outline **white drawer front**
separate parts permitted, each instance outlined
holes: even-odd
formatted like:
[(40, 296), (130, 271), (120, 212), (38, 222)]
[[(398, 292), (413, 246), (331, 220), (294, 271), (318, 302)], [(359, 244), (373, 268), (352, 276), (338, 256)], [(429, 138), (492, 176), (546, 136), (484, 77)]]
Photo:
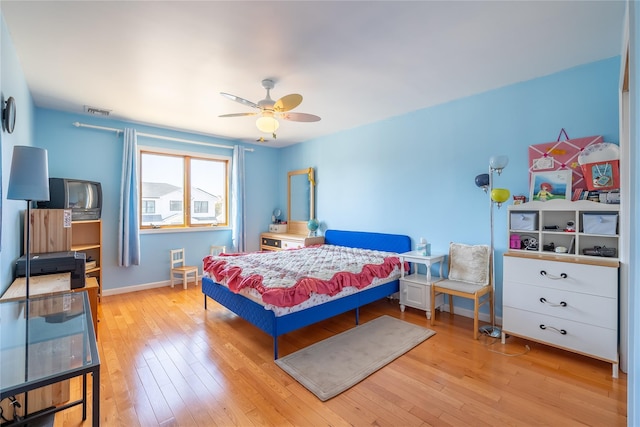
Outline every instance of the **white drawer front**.
[(503, 257), (504, 272), (504, 282), (514, 282), (553, 288), (602, 296), (613, 298), (617, 298), (618, 286), (618, 268), (598, 266), (533, 259), (510, 257)]
[(282, 249), (291, 249), (300, 248), (304, 246), (304, 241), (295, 240), (291, 240), (281, 239)]
[[(533, 340), (576, 351), (584, 354), (591, 355), (617, 363), (618, 356), (617, 351), (617, 330), (598, 327), (544, 315), (516, 309), (509, 307), (503, 307), (503, 332), (531, 338)], [(565, 334), (560, 334), (561, 330), (565, 330)], [(541, 324), (547, 329), (541, 329)]]
[(503, 305), (534, 312), (547, 316), (551, 316), (616, 330), (618, 321), (617, 314), (617, 299), (542, 287), (509, 282), (505, 282), (503, 288)]

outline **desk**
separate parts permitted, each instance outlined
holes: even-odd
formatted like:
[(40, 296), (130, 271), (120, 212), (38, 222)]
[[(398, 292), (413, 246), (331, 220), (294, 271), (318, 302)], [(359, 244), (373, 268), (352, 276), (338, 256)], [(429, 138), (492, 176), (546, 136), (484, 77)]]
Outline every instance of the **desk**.
[[(83, 420), (86, 420), (87, 398), (87, 374), (92, 374), (92, 425), (98, 427), (100, 422), (100, 363), (87, 292), (72, 293), (66, 292), (40, 297), (30, 298), (28, 311), (25, 299), (6, 301), (0, 301), (0, 312), (2, 335), (0, 342), (0, 379), (0, 400), (73, 378), (82, 376), (83, 394), (81, 399), (43, 411), (12, 425), (24, 425), (34, 420), (77, 405), (82, 405)], [(25, 402), (22, 408), (29, 415), (29, 403)], [(31, 306), (38, 312), (38, 315), (32, 314)]]
[[(425, 311), (427, 319), (430, 319), (432, 314), (430, 308), (431, 284), (433, 280), (431, 270), (431, 266), (439, 263), (439, 277), (434, 278), (440, 280), (443, 276), (443, 266), (445, 258), (445, 254), (423, 255), (417, 251), (410, 251), (399, 255), (401, 263), (400, 294), (400, 308), (403, 313), (406, 306), (417, 308)], [(412, 262), (416, 264), (424, 264), (426, 267), (426, 274), (419, 274), (417, 265), (415, 266), (413, 274), (405, 275), (404, 262)], [(441, 294), (436, 297), (436, 302), (435, 307), (441, 307), (444, 303), (444, 296)]]

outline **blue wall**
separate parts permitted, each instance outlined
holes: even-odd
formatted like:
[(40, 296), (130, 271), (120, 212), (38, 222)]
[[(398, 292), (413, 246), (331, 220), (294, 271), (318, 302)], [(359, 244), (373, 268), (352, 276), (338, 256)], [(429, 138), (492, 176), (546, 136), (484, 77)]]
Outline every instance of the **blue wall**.
[[(146, 285), (169, 280), (169, 250), (178, 247), (185, 247), (188, 264), (200, 265), (204, 255), (208, 254), (210, 245), (225, 245), (231, 248), (231, 232), (229, 228), (209, 229), (205, 231), (169, 232), (159, 232), (155, 230), (147, 234), (141, 234), (141, 265), (125, 268), (117, 266), (118, 241), (117, 236), (123, 141), (122, 134), (87, 128), (77, 128), (71, 124), (75, 122), (121, 129), (125, 127), (132, 127), (143, 133), (191, 140), (195, 141), (233, 146), (231, 141), (136, 124), (44, 109), (36, 109), (36, 145), (46, 148), (49, 154), (50, 176), (86, 179), (102, 182), (103, 191), (103, 290), (107, 290), (136, 285)], [(262, 146), (251, 146), (255, 151), (246, 153), (247, 228), (248, 250), (258, 250), (258, 234), (267, 229), (273, 209), (273, 201), (277, 199), (277, 188), (271, 184), (278, 181), (278, 149)], [(232, 150), (166, 141), (140, 136), (137, 144), (194, 152), (231, 156)]]
[(2, 293), (13, 282), (13, 266), (20, 253), (23, 226), (21, 221), (20, 212), (26, 209), (26, 202), (6, 199), (13, 148), (17, 145), (34, 145), (35, 109), (32, 98), (30, 93), (12, 41), (3, 18), (0, 13), (0, 95), (3, 105), (5, 100), (12, 96), (16, 101), (16, 125), (12, 135), (0, 130), (0, 152), (2, 172), (1, 200), (2, 204), (0, 254), (0, 292)]
[[(517, 84), (358, 128), (284, 149), (282, 155), (283, 171), (311, 166), (317, 167), (317, 216), (324, 228), (366, 230), (408, 234), (415, 241), (424, 236), (432, 245), (432, 251), (447, 252), (449, 242), (490, 243), (489, 199), (487, 195), (474, 185), (475, 175), (488, 172), (490, 156), (505, 153), (511, 160), (502, 175), (495, 178), (495, 186), (508, 188), (512, 194), (528, 194), (528, 146), (556, 140), (561, 129), (565, 128), (570, 138), (600, 135), (608, 142), (619, 143), (618, 88), (620, 57), (615, 57), (538, 79)], [(497, 315), (501, 316), (502, 267), (500, 254), (507, 248), (506, 218), (507, 208), (495, 209)], [(460, 307), (472, 308), (471, 301), (460, 300)]]

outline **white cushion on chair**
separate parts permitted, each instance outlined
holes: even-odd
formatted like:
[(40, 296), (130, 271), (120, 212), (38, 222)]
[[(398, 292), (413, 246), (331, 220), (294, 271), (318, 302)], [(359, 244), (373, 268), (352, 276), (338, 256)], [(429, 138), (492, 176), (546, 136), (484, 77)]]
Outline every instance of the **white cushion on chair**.
[[(451, 243), (449, 255), (450, 258), (449, 263), (450, 268), (448, 276), (449, 281), (453, 280), (479, 286), (485, 286), (489, 284), (490, 251), (488, 245), (470, 245), (458, 243)], [(475, 289), (469, 292), (475, 292)]]
[(433, 283), (434, 286), (439, 287), (445, 288), (451, 290), (470, 294), (474, 294), (485, 287), (487, 285), (478, 285), (460, 281), (457, 281), (445, 279), (440, 281)]

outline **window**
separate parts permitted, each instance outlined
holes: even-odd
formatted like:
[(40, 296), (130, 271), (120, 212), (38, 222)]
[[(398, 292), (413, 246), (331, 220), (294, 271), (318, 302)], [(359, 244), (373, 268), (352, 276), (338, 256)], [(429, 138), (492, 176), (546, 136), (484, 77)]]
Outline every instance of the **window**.
[(206, 201), (195, 201), (194, 204), (194, 213), (208, 213), (208, 202)]
[(156, 152), (145, 149), (140, 151), (140, 178), (141, 228), (163, 228), (192, 227), (218, 225), (228, 225), (228, 209), (229, 191), (228, 176), (230, 159), (222, 157), (211, 157), (173, 152)]
[(171, 201), (170, 202), (170, 206), (169, 210), (172, 211), (182, 211), (182, 207), (183, 205), (181, 200), (173, 200)]
[(142, 210), (143, 214), (146, 214), (155, 213), (155, 201), (151, 200), (144, 200), (142, 204)]

